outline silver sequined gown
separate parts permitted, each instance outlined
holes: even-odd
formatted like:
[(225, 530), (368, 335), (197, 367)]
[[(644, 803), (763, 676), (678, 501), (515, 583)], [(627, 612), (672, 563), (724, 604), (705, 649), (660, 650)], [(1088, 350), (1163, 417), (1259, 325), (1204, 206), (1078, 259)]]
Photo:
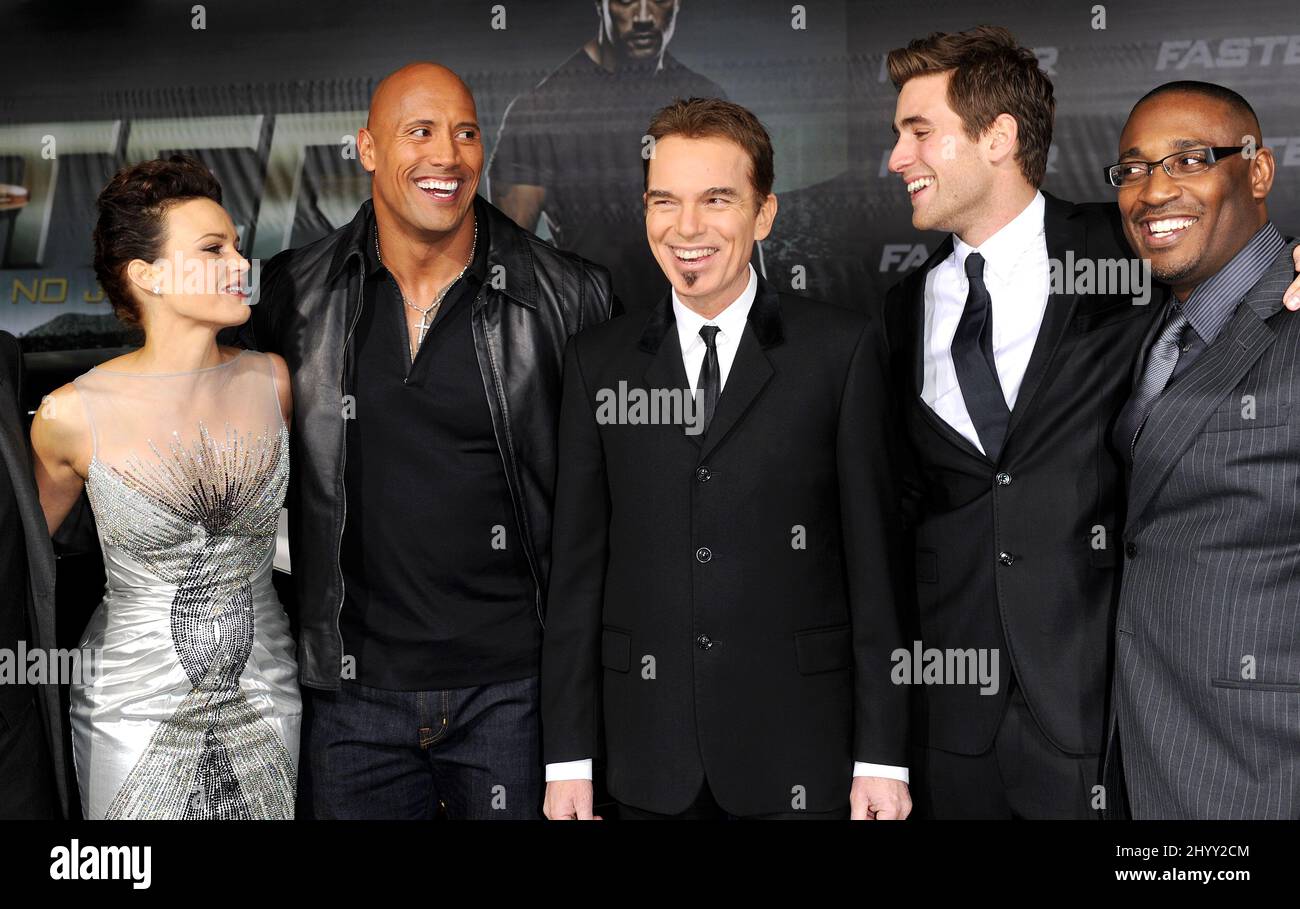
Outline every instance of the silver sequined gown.
[(293, 817), (301, 710), (293, 641), (271, 580), (277, 522), (288, 480), (288, 436), (280, 412), (272, 363), (264, 354), (245, 352), (219, 366), (184, 373), (141, 375), (94, 369), (74, 381), (92, 428), (95, 449), (85, 486), (98, 528), (107, 578), (105, 597), (88, 624), (80, 646), (101, 651), (98, 672), (91, 683), (71, 687), (71, 715), (75, 763), (83, 811), (87, 818), (221, 819)]

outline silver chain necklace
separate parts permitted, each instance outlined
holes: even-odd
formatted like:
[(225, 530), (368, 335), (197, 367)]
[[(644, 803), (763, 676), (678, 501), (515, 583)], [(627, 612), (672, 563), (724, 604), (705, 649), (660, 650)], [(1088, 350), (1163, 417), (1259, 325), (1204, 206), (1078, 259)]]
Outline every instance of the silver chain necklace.
[[(397, 287), (405, 305), (421, 315), (417, 339), (410, 349), (410, 359), (414, 360), (446, 294), (464, 275), (474, 260), (477, 242), (477, 221), (476, 219), (472, 245), (467, 262), (455, 278), (440, 291), (433, 302), (429, 307), (422, 309), (411, 303), (405, 296), (394, 275), (394, 283)], [(375, 239), (376, 255), (381, 265), (383, 264), (379, 246), (378, 228), (376, 224)]]

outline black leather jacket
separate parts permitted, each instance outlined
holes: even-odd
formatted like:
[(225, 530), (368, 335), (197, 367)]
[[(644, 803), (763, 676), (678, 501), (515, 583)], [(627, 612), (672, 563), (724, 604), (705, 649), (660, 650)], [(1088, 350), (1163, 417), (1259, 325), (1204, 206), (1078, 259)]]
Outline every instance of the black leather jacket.
[[(303, 685), (324, 689), (339, 688), (344, 652), (338, 623), (344, 596), (339, 556), (346, 514), (344, 487), (346, 393), (352, 388), (351, 339), (363, 301), (364, 244), (372, 236), (373, 204), (367, 199), (350, 224), (309, 245), (279, 253), (264, 266), (252, 315), (238, 336), (247, 347), (279, 353), (287, 362), (293, 385), (292, 471), (288, 499), (292, 570), (298, 602), (300, 675)], [(514, 509), (535, 583), (539, 623), (544, 618), (544, 595), (549, 574), (552, 509), (563, 354), (568, 337), (586, 326), (609, 319), (616, 306), (607, 269), (555, 248), (521, 228), (480, 196), (474, 211), (489, 227), (488, 276), (471, 307), (474, 343)]]

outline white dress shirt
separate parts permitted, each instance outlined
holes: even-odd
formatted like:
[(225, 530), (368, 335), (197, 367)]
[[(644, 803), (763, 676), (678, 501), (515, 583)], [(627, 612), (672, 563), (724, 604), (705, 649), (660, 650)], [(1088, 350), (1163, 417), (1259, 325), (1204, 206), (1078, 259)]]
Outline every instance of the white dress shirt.
[[(720, 393), (723, 391), (757, 292), (757, 275), (751, 264), (748, 284), (739, 297), (714, 318), (707, 320), (681, 302), (674, 289), (671, 295), (686, 376), (696, 390), (707, 347), (698, 330), (705, 325), (715, 325), (720, 329), (715, 338), (720, 374)], [(546, 782), (569, 780), (589, 780), (593, 778), (592, 758), (547, 764), (545, 770)], [(877, 776), (908, 781), (908, 768), (855, 762), (853, 776)]]
[(672, 302), (686, 375), (693, 390), (697, 390), (707, 349), (707, 345), (699, 333), (704, 324), (715, 325), (720, 329), (715, 338), (719, 366), (720, 392), (724, 389), (757, 292), (757, 274), (750, 264), (748, 282), (741, 295), (714, 318), (707, 320), (680, 301), (674, 288), (671, 292)]
[(954, 252), (926, 276), (922, 399), (940, 418), (984, 452), (962, 396), (950, 350), (953, 338), (965, 306), (969, 285), (964, 261), (971, 252), (979, 252), (985, 259), (984, 279), (991, 299), (993, 352), (999, 380), (1008, 408), (1013, 410), (1039, 331), (1048, 300), (1050, 275), (1044, 225), (1045, 200), (1038, 192), (1024, 210), (976, 249), (954, 235)]

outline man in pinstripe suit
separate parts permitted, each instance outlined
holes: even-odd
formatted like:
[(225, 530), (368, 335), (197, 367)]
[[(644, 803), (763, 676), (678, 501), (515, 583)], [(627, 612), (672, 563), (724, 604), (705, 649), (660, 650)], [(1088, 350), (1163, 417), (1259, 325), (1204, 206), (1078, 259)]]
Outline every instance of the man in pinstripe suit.
[(1129, 241), (1171, 292), (1140, 349), (1131, 395), (1115, 425), (1114, 442), (1130, 459), (1124, 570), (1119, 610), (1108, 779), (1117, 783), (1121, 766), (1131, 814), (1137, 818), (1300, 818), (1300, 424), (1291, 432), (1291, 403), (1300, 411), (1300, 321), (1284, 313), (1283, 293), (1295, 277), (1295, 241), (1288, 242), (1268, 218), (1266, 200), (1275, 174), (1272, 154), (1260, 146), (1260, 126), (1250, 105), (1233, 91), (1208, 83), (1176, 82), (1155, 89), (1135, 105), (1120, 139), (1120, 162), (1110, 170)]

